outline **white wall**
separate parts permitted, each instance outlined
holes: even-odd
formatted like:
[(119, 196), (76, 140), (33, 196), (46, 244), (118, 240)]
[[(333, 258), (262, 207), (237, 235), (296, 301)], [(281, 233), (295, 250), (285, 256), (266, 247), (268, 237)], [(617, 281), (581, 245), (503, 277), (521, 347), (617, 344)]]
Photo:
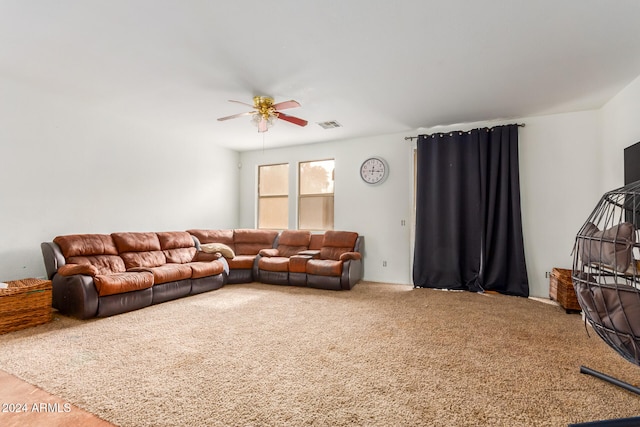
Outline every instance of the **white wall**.
[(544, 275), (554, 267), (572, 268), (572, 250), (576, 234), (596, 205), (601, 195), (601, 155), (600, 110), (522, 119), (527, 125), (520, 133), (521, 185), (524, 237), (531, 296), (549, 297), (549, 279)]
[(625, 148), (640, 141), (640, 122), (638, 118), (640, 110), (640, 75), (602, 108), (603, 118), (603, 128), (602, 152), (603, 174), (601, 193), (620, 187), (624, 184), (624, 159), (623, 154)]
[[(404, 136), (448, 130), (444, 128), (421, 129), (405, 134), (387, 135), (286, 148), (239, 153), (218, 147), (205, 137), (159, 134), (150, 124), (129, 122), (126, 117), (105, 116), (100, 110), (64, 98), (61, 94), (50, 94), (3, 79), (0, 83), (0, 281), (45, 275), (39, 244), (60, 234), (101, 232), (246, 227), (255, 227), (257, 164), (287, 162), (291, 164), (291, 195), (296, 194), (296, 170), (298, 161), (331, 158), (336, 159), (335, 228), (357, 231), (365, 236), (365, 280), (411, 284), (412, 144), (404, 140)], [(640, 108), (640, 76), (600, 110), (509, 120), (527, 123), (520, 131), (521, 185), (525, 245), (532, 296), (548, 296), (548, 280), (544, 275), (554, 267), (571, 267), (573, 237), (604, 191), (622, 185), (623, 148), (640, 140), (640, 122), (635, 118)], [(374, 154), (385, 158), (390, 166), (389, 180), (373, 188), (361, 182), (358, 172), (361, 162)], [(459, 130), (507, 122), (494, 121), (453, 126)], [(291, 199), (290, 228), (296, 225), (295, 202)]]
[[(335, 159), (334, 229), (355, 231), (364, 236), (364, 279), (396, 283), (411, 283), (410, 270), (411, 266), (409, 241), (412, 199), (412, 153), (411, 144), (403, 139), (407, 134), (397, 135), (387, 135), (278, 149), (243, 152), (240, 157), (242, 165), (241, 176), (240, 224), (244, 227), (256, 227), (257, 165), (289, 162), (290, 170), (289, 228), (297, 228), (297, 219), (296, 203), (298, 162), (331, 158)], [(383, 184), (376, 186), (367, 185), (359, 178), (359, 169), (363, 161), (374, 155), (384, 158), (389, 163), (390, 175)], [(406, 225), (401, 225), (403, 219)], [(383, 267), (384, 260), (387, 266)]]
[(39, 243), (52, 240), (56, 235), (78, 233), (108, 233), (118, 231), (163, 231), (193, 228), (236, 227), (238, 218), (238, 152), (216, 147), (211, 141), (158, 133), (154, 128), (143, 123), (130, 123), (126, 117), (107, 116), (90, 105), (77, 103), (58, 94), (54, 96), (4, 79), (0, 84), (0, 281), (45, 275)]
[[(531, 296), (548, 297), (548, 279), (545, 274), (555, 267), (571, 268), (572, 262), (571, 252), (575, 235), (601, 195), (600, 188), (601, 163), (600, 158), (600, 111), (588, 111), (547, 116), (522, 118), (517, 120), (484, 122), (417, 130), (411, 133), (341, 141), (288, 148), (255, 151), (242, 153), (240, 220), (242, 226), (255, 227), (257, 165), (290, 162), (290, 194), (296, 195), (296, 168), (299, 161), (332, 157), (336, 159), (335, 228), (356, 231), (365, 236), (365, 261), (365, 280), (411, 284), (411, 246), (413, 174), (412, 144), (403, 140), (405, 136), (518, 122), (524, 122), (527, 126), (519, 129), (520, 149), (521, 187), (525, 247)], [(380, 155), (389, 162), (391, 173), (388, 180), (380, 186), (370, 188), (360, 180), (358, 171), (361, 162), (373, 155)], [(296, 228), (295, 211), (290, 214), (289, 228)], [(293, 197), (290, 201), (290, 212), (296, 208)], [(403, 227), (399, 223), (404, 219), (408, 224)], [(387, 267), (382, 267), (382, 260), (387, 260)]]

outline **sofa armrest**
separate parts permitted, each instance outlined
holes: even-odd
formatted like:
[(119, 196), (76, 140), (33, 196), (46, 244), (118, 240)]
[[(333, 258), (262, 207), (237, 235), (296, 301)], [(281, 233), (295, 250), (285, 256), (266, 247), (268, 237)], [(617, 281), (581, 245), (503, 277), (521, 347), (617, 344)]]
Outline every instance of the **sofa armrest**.
[(94, 277), (98, 274), (98, 270), (95, 266), (88, 264), (66, 264), (58, 268), (57, 273), (63, 276), (70, 276), (78, 274), (90, 276)]
[(313, 258), (318, 258), (320, 254), (320, 250), (305, 250), (300, 252), (299, 252), (295, 255), (297, 255), (309, 256)]
[(346, 252), (341, 255), (340, 256), (340, 261), (355, 260), (361, 260), (362, 256), (361, 253), (357, 252)]
[(222, 258), (222, 254), (220, 252), (210, 253), (199, 251), (194, 255), (194, 257), (192, 261), (197, 262), (203, 262), (214, 261), (218, 260)]
[(266, 249), (262, 249), (257, 253), (261, 256), (268, 257), (275, 257), (279, 256), (279, 250), (275, 248), (264, 248)]
[(65, 276), (57, 274), (52, 278), (52, 304), (54, 308), (58, 309), (61, 313), (81, 319), (87, 319), (97, 316), (99, 296), (92, 277), (85, 275), (79, 275)]
[(363, 275), (362, 260), (360, 259), (352, 259), (344, 261), (342, 274), (341, 277), (341, 288), (345, 290), (352, 289), (355, 284), (361, 280)]
[(47, 277), (51, 280), (61, 266), (65, 265), (66, 261), (62, 253), (60, 247), (56, 243), (52, 242), (43, 242), (41, 245), (41, 249), (44, 261)]

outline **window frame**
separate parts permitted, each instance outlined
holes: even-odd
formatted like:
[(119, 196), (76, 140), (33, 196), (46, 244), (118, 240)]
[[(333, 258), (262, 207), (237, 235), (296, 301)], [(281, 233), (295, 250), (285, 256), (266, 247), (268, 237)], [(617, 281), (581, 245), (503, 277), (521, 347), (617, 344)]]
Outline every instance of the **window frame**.
[[(298, 173), (297, 202), (297, 226), (299, 230), (320, 231), (334, 230), (335, 226), (335, 168), (336, 170), (335, 158), (324, 158), (320, 159), (308, 160), (298, 162), (297, 175)], [(312, 193), (302, 194), (301, 190), (302, 186), (302, 164), (321, 162), (325, 162), (328, 161), (333, 161), (333, 169), (331, 178), (333, 184), (331, 193)], [(330, 228), (303, 228), (301, 225), (301, 219), (302, 211), (301, 207), (302, 203), (301, 201), (306, 198), (309, 199), (317, 199), (321, 198), (326, 199), (331, 199), (333, 203), (332, 221)]]
[[(289, 186), (289, 168), (290, 164), (286, 162), (278, 163), (258, 165), (257, 178), (257, 198), (256, 215), (256, 229), (272, 230), (289, 229), (289, 195), (290, 191)], [(275, 166), (287, 166), (286, 183), (286, 187), (287, 191), (286, 194), (281, 194), (261, 195), (261, 168), (266, 167), (272, 167)], [(285, 226), (284, 228), (262, 227), (260, 221), (261, 217), (260, 213), (261, 199), (282, 199), (286, 199), (286, 214), (283, 223)]]

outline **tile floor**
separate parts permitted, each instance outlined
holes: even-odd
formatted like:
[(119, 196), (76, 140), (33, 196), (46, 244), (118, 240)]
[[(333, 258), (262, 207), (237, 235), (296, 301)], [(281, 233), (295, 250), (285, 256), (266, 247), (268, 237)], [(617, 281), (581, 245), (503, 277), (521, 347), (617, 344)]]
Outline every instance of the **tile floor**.
[(0, 370), (0, 427), (75, 427), (79, 426), (88, 427), (114, 427), (114, 425), (105, 421), (46, 392), (10, 374)]

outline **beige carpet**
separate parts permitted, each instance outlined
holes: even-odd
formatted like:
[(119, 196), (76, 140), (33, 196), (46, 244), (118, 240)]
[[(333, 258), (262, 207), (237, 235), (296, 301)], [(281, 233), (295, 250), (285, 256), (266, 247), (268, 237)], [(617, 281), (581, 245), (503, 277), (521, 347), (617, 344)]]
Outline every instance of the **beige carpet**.
[(50, 324), (0, 336), (0, 367), (109, 421), (122, 426), (556, 426), (607, 418), (640, 416), (640, 397), (578, 372), (581, 363), (632, 383), (640, 380), (640, 368), (625, 361), (593, 334), (589, 338), (579, 314), (568, 315), (559, 307), (517, 297), (416, 289), (399, 285), (360, 283), (350, 293), (256, 284), (226, 286), (219, 290), (104, 319), (80, 321), (57, 315)]

